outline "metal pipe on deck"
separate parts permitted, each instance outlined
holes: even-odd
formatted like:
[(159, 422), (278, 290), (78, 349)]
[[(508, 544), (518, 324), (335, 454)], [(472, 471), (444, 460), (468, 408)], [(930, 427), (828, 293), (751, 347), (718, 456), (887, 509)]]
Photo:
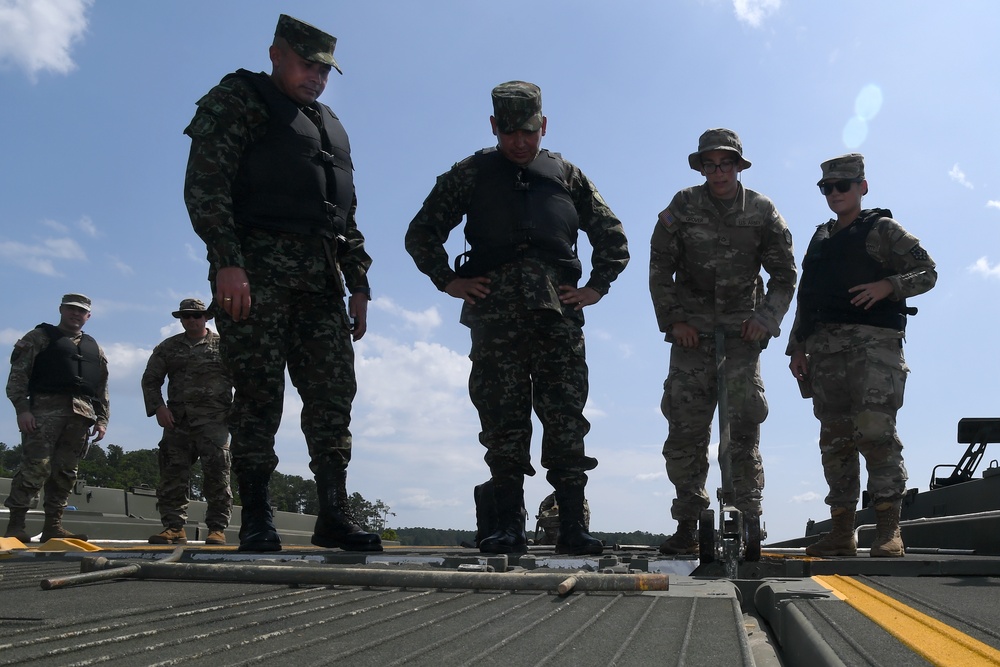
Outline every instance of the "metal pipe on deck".
[(98, 558), (80, 566), (93, 570), (83, 574), (42, 581), (42, 588), (46, 590), (82, 583), (118, 578), (126, 578), (271, 584), (282, 585), (326, 585), (407, 588), (514, 590), (552, 590), (564, 595), (572, 591), (666, 591), (670, 581), (667, 575), (646, 573), (632, 574), (560, 573), (519, 572), (511, 573), (369, 569), (322, 566), (180, 563), (163, 561), (132, 563)]

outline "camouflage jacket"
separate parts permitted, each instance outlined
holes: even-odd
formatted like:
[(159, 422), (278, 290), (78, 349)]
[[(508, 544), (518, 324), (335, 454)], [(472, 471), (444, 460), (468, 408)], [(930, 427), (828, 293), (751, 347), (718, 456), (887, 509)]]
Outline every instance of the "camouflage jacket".
[[(876, 221), (866, 239), (865, 245), (869, 256), (895, 272), (887, 278), (894, 289), (888, 298), (896, 301), (925, 293), (935, 286), (937, 278), (935, 262), (921, 246), (919, 240), (908, 232), (896, 221), (889, 217), (882, 217)], [(820, 325), (814, 333), (802, 343), (796, 341), (795, 334), (799, 324), (799, 313), (797, 308), (786, 351), (788, 356), (797, 350), (831, 352), (890, 338), (901, 339), (902, 332), (861, 324)], [(833, 236), (837, 222), (834, 218), (817, 227), (808, 247)], [(858, 220), (866, 216), (864, 211)]]
[[(670, 342), (673, 323), (685, 322), (705, 334), (719, 326), (738, 330), (742, 322), (752, 316), (767, 328), (773, 337), (780, 335), (780, 324), (790, 305), (797, 277), (791, 235), (784, 220), (768, 197), (742, 187), (732, 210), (723, 214), (709, 193), (706, 185), (682, 189), (659, 216), (651, 238), (649, 286), (658, 326)], [(768, 275), (766, 291), (760, 273), (762, 266)]]
[(152, 416), (164, 403), (161, 390), (164, 380), (168, 379), (167, 404), (177, 420), (185, 418), (192, 425), (221, 420), (227, 414), (232, 402), (232, 380), (222, 364), (219, 348), (220, 335), (210, 330), (204, 338), (194, 341), (182, 332), (165, 340), (155, 347), (148, 361), (141, 383), (147, 416)]
[(251, 282), (262, 281), (272, 285), (307, 291), (324, 292), (330, 290), (343, 293), (342, 273), (349, 292), (368, 290), (367, 272), (372, 260), (365, 250), (364, 239), (356, 224), (356, 196), (348, 215), (345, 239), (336, 244), (318, 237), (250, 228), (237, 224), (233, 216), (232, 188), (244, 150), (266, 132), (269, 115), (266, 104), (247, 82), (236, 76), (219, 84), (197, 102), (198, 109), (192, 121), (184, 131), (192, 140), (186, 174), (184, 197), (194, 229), (206, 244), (210, 269), (209, 280), (214, 281), (218, 268), (239, 267), (246, 269)]
[[(441, 175), (407, 230), (405, 243), (419, 270), (429, 276), (436, 287), (441, 291), (458, 276), (449, 264), (448, 253), (444, 246), (450, 232), (462, 222), (474, 193), (477, 175), (474, 157), (468, 157)], [(560, 303), (558, 285), (576, 285), (576, 277), (571, 271), (536, 257), (523, 257), (490, 270), (484, 275), (491, 280), (489, 296), (474, 305), (463, 304), (461, 322), (469, 326), (481, 323), (503, 321), (524, 310), (553, 310), (582, 324), (583, 313)], [(592, 249), (590, 276), (585, 285), (603, 296), (609, 291), (611, 284), (624, 269), (629, 259), (627, 241), (622, 225), (603, 199), (592, 182), (575, 166), (567, 162), (568, 174), (567, 185), (579, 218), (579, 227), (587, 236)]]
[[(36, 328), (29, 332), (15, 343), (10, 362), (11, 367), (6, 389), (8, 398), (12, 403), (17, 414), (30, 411), (37, 418), (49, 416), (54, 417), (63, 417), (75, 414), (91, 420), (96, 424), (106, 428), (110, 417), (110, 407), (107, 380), (107, 359), (103, 350), (99, 345), (103, 378), (94, 397), (63, 394), (45, 394), (29, 395), (29, 384), (35, 359), (50, 344), (50, 338), (42, 329)], [(69, 336), (78, 346), (82, 336), (82, 331), (74, 336)]]

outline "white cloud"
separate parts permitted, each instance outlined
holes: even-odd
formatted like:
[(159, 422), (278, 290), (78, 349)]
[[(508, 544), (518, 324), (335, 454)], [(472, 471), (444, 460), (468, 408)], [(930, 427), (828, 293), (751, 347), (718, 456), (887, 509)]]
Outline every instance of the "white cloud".
[(84, 216), (77, 222), (77, 226), (86, 234), (91, 237), (96, 238), (99, 234), (96, 226), (89, 216)]
[(63, 260), (86, 261), (86, 254), (77, 242), (69, 238), (53, 238), (31, 245), (13, 241), (6, 241), (0, 242), (0, 261), (32, 272), (50, 276), (58, 276), (63, 275), (55, 268), (54, 260)]
[(988, 200), (986, 206), (990, 208), (993, 208), (1000, 209), (1000, 201), (996, 200)]
[(960, 169), (957, 162), (949, 172), (949, 177), (955, 182), (969, 189), (973, 189), (974, 187), (967, 179), (965, 173)]
[(66, 74), (74, 70), (76, 66), (71, 56), (71, 48), (82, 39), (87, 27), (86, 12), (94, 0), (0, 0), (0, 68), (22, 68), (33, 82), (39, 72), (44, 71)]
[(445, 507), (457, 507), (463, 505), (458, 499), (452, 498), (442, 499), (434, 497), (428, 489), (418, 488), (403, 488), (398, 490), (400, 497), (396, 502), (396, 506), (403, 508), (419, 509), (423, 510), (432, 509), (430, 510), (439, 509)]
[(187, 258), (196, 262), (205, 262), (204, 248), (200, 248), (196, 249), (191, 243), (185, 243), (185, 250)]
[(823, 495), (812, 491), (802, 494), (796, 495), (791, 498), (791, 502), (798, 504), (814, 502), (823, 498)]
[(111, 265), (123, 275), (128, 276), (133, 275), (134, 271), (131, 266), (127, 264), (114, 255), (107, 255), (108, 259)]
[(23, 332), (9, 328), (0, 329), (0, 345), (8, 346), (12, 345), (23, 336), (24, 332)]
[(53, 220), (45, 219), (41, 221), (41, 224), (57, 231), (61, 233), (68, 233), (70, 228), (63, 224)]
[(380, 297), (372, 301), (371, 307), (394, 316), (403, 321), (405, 328), (416, 330), (421, 336), (425, 337), (442, 323), (441, 317), (436, 307), (432, 307), (422, 311), (409, 311), (395, 303), (392, 299), (385, 297)]
[(732, 0), (737, 19), (753, 27), (759, 27), (764, 18), (780, 9), (781, 4), (781, 0)]
[(986, 257), (985, 256), (979, 258), (974, 264), (968, 267), (968, 271), (971, 273), (978, 274), (987, 278), (1000, 278), (1000, 264), (991, 266), (990, 265)]

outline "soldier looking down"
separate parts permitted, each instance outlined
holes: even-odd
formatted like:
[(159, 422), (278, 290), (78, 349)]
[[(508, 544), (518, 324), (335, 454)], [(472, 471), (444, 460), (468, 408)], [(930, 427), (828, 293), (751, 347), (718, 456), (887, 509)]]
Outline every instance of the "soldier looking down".
[[(735, 506), (748, 521), (759, 521), (764, 475), (759, 449), (760, 427), (768, 412), (758, 361), (763, 344), (780, 334), (780, 323), (792, 299), (796, 276), (791, 234), (770, 198), (744, 187), (738, 176), (752, 164), (743, 157), (741, 141), (735, 132), (722, 128), (705, 131), (699, 139), (698, 150), (688, 156), (688, 165), (705, 177), (705, 184), (680, 190), (659, 217), (651, 238), (649, 285), (658, 326), (671, 346), (669, 368), (660, 407), (670, 426), (663, 450), (668, 476), (677, 491), (671, 512), (679, 527), (659, 548), (663, 554), (697, 554), (699, 550), (697, 520), (711, 502), (705, 488), (709, 466), (708, 455), (711, 425), (717, 402), (715, 330), (721, 327), (726, 335), (726, 383), (729, 407), (731, 471)], [(769, 275), (766, 287), (760, 273), (762, 267)]]
[[(526, 551), (523, 476), (536, 474), (530, 463), (531, 413), (533, 408), (543, 428), (541, 461), (560, 507), (560, 535), (557, 553), (600, 554), (604, 545), (584, 530), (583, 505), (587, 473), (598, 461), (585, 455), (584, 438), (590, 426), (583, 413), (589, 387), (583, 332), (583, 309), (600, 301), (630, 259), (623, 227), (590, 181), (575, 165), (540, 147), (548, 123), (542, 112), (540, 88), (528, 82), (512, 81), (496, 86), (492, 92), (494, 115), (489, 118), (499, 145), (467, 157), (440, 177), (406, 232), (406, 250), (439, 290), (463, 301), (461, 322), (470, 328), (472, 341), (469, 392), (481, 420), (480, 439), (492, 477), (499, 529), (479, 543), (483, 553), (521, 553)], [(464, 218), (469, 252), (451, 269), (443, 243)], [(582, 267), (575, 248), (580, 230), (586, 233), (593, 249), (589, 279), (581, 288)]]
[(232, 72), (198, 102), (198, 110), (185, 132), (192, 141), (185, 182), (185, 199), (194, 229), (206, 244), (210, 266), (209, 279), (214, 292), (223, 361), (232, 376), (236, 395), (229, 421), (233, 467), (242, 503), (240, 551), (279, 551), (282, 545), (274, 526), (268, 486), (278, 461), (273, 445), (281, 417), (286, 369), (302, 400), (301, 422), (321, 503), (311, 543), (318, 546), (360, 551), (382, 551), (380, 537), (362, 530), (349, 512), (346, 476), (351, 454), (351, 406), (357, 390), (352, 342), (365, 335), (370, 292), (367, 274), (371, 261), (355, 219), (356, 203), (350, 147), (346, 130), (330, 108), (316, 100), (325, 89), (331, 69), (341, 70), (333, 56), (337, 38), (287, 15), (280, 15), (269, 51), (272, 73)]

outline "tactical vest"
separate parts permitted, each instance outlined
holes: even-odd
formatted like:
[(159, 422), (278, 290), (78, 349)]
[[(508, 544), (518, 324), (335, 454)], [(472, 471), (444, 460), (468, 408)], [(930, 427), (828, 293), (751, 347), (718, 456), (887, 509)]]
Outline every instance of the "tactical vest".
[(353, 167), (347, 133), (338, 118), (326, 105), (315, 103), (311, 105), (322, 117), (322, 130), (287, 96), (281, 92), (267, 75), (241, 69), (223, 79), (238, 77), (248, 82), (261, 96), (268, 108), (269, 120), (265, 134), (244, 151), (233, 187), (234, 218), (240, 224), (256, 228), (334, 238), (346, 232), (347, 220), (354, 197)]
[(50, 339), (49, 346), (35, 357), (29, 382), (29, 395), (33, 396), (39, 393), (68, 394), (95, 397), (102, 378), (102, 366), (99, 346), (91, 336), (83, 333), (79, 345), (55, 326), (43, 323), (35, 327), (43, 330)]
[[(582, 272), (576, 249), (579, 225), (579, 217), (566, 181), (567, 164), (559, 154), (544, 150), (527, 166), (516, 165), (503, 156), (495, 147), (478, 151), (473, 157), (476, 170), (476, 181), (467, 214), (465, 234), (470, 250), (456, 261), (456, 272), (463, 276), (481, 275), (491, 269), (520, 257), (533, 256), (572, 269), (578, 279)], [(464, 264), (458, 264), (463, 256), (466, 260)]]
[(906, 329), (905, 301), (881, 300), (868, 309), (850, 304), (856, 294), (848, 291), (852, 287), (881, 280), (895, 274), (893, 270), (870, 256), (866, 248), (866, 240), (874, 225), (880, 218), (891, 217), (891, 212), (885, 209), (864, 210), (859, 220), (830, 237), (812, 240), (802, 263), (802, 276), (797, 297), (800, 316), (800, 325), (794, 334), (800, 343), (807, 338), (818, 323), (862, 324), (898, 330)]

